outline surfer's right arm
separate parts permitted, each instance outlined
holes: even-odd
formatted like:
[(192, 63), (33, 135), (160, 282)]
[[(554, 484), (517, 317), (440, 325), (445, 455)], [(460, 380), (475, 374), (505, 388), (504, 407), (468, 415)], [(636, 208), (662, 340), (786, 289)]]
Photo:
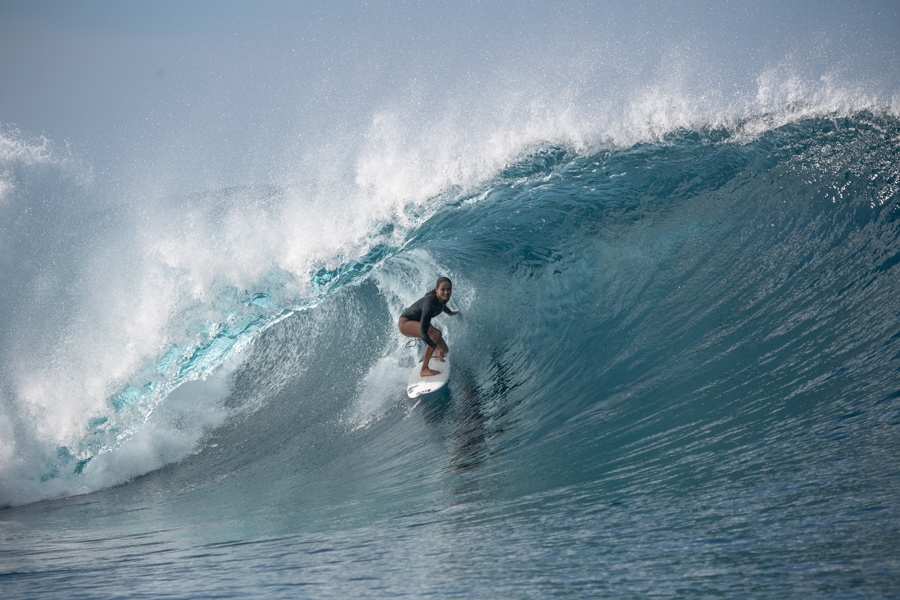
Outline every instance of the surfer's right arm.
[(421, 339), (425, 342), (427, 346), (433, 349), (437, 348), (436, 343), (432, 340), (428, 334), (431, 319), (430, 315), (424, 315), (424, 313), (420, 322), (420, 328), (419, 335)]
[(437, 348), (437, 345), (428, 334), (432, 317), (434, 302), (437, 302), (436, 298), (432, 295), (428, 295), (421, 300), (422, 304), (421, 309), (419, 337), (433, 350)]

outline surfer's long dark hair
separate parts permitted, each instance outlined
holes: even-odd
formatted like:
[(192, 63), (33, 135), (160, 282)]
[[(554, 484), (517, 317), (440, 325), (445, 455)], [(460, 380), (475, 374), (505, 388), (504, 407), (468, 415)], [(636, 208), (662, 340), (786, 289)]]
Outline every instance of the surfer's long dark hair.
[(448, 282), (452, 287), (452, 281), (448, 277), (442, 276), (438, 278), (438, 279), (434, 287), (426, 293), (426, 295), (435, 294), (437, 289), (443, 282)]

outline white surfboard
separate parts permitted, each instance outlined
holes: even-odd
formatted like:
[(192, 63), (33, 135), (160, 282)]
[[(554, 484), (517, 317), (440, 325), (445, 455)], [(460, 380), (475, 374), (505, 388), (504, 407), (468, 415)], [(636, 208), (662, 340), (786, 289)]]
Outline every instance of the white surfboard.
[(410, 398), (415, 398), (422, 394), (433, 392), (445, 386), (449, 377), (450, 369), (449, 357), (445, 355), (445, 361), (441, 362), (438, 358), (433, 356), (429, 363), (431, 369), (439, 371), (438, 375), (423, 377), (420, 374), (422, 363), (421, 359), (413, 369), (407, 387), (407, 393)]

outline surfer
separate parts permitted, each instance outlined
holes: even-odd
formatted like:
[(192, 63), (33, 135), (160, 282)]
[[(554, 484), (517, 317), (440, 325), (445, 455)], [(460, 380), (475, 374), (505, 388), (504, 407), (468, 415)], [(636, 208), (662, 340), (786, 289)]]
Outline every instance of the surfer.
[(440, 277), (437, 281), (435, 288), (429, 292), (401, 314), (398, 324), (401, 333), (408, 337), (421, 339), (427, 344), (420, 373), (423, 377), (436, 375), (440, 372), (429, 368), (429, 361), (434, 353), (440, 361), (444, 361), (444, 356), (449, 352), (448, 345), (444, 342), (441, 331), (430, 325), (432, 319), (443, 312), (451, 316), (457, 315), (460, 311), (452, 311), (446, 306), (452, 293), (452, 281), (446, 277)]

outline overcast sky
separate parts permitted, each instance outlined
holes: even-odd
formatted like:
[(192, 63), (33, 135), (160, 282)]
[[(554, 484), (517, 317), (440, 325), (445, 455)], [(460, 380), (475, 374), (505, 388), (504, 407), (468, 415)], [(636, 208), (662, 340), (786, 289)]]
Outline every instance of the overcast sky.
[(581, 97), (600, 101), (668, 75), (665, 71), (683, 69), (687, 85), (728, 95), (741, 88), (751, 95), (759, 73), (785, 64), (811, 78), (836, 73), (883, 96), (899, 93), (900, 74), (900, 2), (755, 1), (738, 3), (704, 2), (473, 1), (305, 2), (225, 1), (3, 0), (0, 4), (0, 125), (67, 143), (107, 168), (141, 147), (155, 146), (160, 153), (190, 146), (191, 154), (233, 156), (222, 164), (234, 165), (240, 156), (260, 156), (264, 162), (298, 139), (342, 135), (363, 128), (379, 109), (405, 102), (436, 106), (447, 97), (476, 97), (502, 78), (511, 86), (549, 90), (575, 80)]

